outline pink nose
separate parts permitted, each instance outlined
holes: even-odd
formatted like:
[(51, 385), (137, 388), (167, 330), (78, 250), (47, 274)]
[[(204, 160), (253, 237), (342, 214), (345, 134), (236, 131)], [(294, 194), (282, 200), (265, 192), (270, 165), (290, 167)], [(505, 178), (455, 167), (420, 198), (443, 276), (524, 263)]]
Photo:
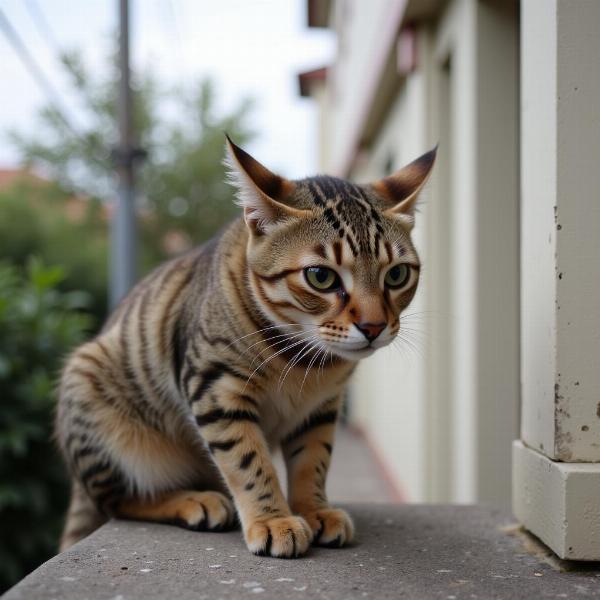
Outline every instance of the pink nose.
[(369, 342), (373, 342), (386, 327), (386, 322), (378, 323), (370, 323), (353, 323), (357, 328), (365, 337)]

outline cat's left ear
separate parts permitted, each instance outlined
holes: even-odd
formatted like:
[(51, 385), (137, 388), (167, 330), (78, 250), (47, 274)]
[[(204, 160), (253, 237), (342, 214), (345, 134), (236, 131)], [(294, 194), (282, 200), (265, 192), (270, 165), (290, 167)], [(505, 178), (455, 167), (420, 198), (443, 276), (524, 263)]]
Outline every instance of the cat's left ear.
[(414, 211), (418, 195), (427, 181), (434, 164), (437, 152), (437, 144), (434, 148), (398, 171), (387, 177), (372, 184), (377, 193), (384, 198), (388, 206), (383, 213), (391, 216), (404, 217), (411, 226), (414, 220)]
[(238, 202), (244, 211), (244, 218), (251, 231), (257, 235), (268, 233), (276, 224), (290, 218), (303, 216), (307, 212), (285, 205), (285, 200), (294, 192), (295, 184), (287, 179), (273, 173), (236, 144), (226, 135), (226, 147), (227, 155), (224, 162), (229, 172), (229, 180), (237, 189)]

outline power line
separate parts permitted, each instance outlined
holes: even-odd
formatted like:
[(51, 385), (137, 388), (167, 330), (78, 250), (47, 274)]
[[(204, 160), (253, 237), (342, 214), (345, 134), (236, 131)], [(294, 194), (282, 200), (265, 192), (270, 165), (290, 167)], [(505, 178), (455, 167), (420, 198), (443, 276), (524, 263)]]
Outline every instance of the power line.
[(180, 65), (186, 66), (186, 57), (183, 48), (182, 39), (183, 37), (181, 24), (178, 11), (173, 0), (165, 0), (165, 6), (170, 29), (171, 33), (171, 37), (175, 44), (177, 59)]
[(31, 18), (40, 34), (45, 40), (47, 44), (53, 51), (59, 59), (62, 54), (61, 49), (45, 16), (43, 13), (37, 0), (26, 0), (26, 6)]
[[(84, 146), (89, 146), (89, 143), (76, 128), (68, 117), (69, 113), (62, 101), (60, 94), (45, 74), (42, 68), (36, 61), (17, 31), (11, 23), (2, 9), (0, 7), (0, 28), (22, 62), (38, 86), (48, 98), (52, 109), (72, 135)], [(103, 167), (106, 168), (106, 162), (93, 154), (89, 157)]]
[(68, 112), (65, 108), (59, 93), (46, 76), (43, 70), (30, 53), (26, 45), (1, 8), (0, 9), (0, 28), (24, 65), (40, 89), (43, 91), (50, 101), (53, 109), (63, 122), (72, 134), (81, 139), (80, 135), (67, 116)]

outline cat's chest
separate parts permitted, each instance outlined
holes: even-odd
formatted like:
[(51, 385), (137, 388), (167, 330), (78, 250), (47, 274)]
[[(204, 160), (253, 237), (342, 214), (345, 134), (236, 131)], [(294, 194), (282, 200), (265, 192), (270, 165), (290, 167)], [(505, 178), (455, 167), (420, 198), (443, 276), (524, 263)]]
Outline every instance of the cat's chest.
[(265, 391), (261, 409), (261, 423), (265, 436), (271, 445), (277, 444), (280, 440), (297, 427), (313, 412), (326, 401), (344, 392), (346, 382), (344, 377), (340, 382), (339, 377), (333, 378), (318, 377), (310, 380), (303, 380), (293, 381), (284, 387), (275, 386)]

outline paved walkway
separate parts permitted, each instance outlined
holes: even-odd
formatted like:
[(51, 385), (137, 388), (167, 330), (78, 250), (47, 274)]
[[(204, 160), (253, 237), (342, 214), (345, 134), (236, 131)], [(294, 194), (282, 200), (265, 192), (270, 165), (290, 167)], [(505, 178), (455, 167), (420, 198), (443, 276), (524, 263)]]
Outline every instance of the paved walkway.
[[(336, 434), (336, 441), (334, 447), (331, 466), (327, 481), (327, 487), (328, 497), (331, 502), (342, 503), (393, 503), (396, 498), (393, 491), (383, 475), (382, 466), (378, 464), (362, 436), (345, 427), (338, 427)], [(285, 471), (281, 457), (277, 455), (275, 462), (283, 488), (286, 489)]]
[(121, 521), (112, 521), (69, 550), (46, 563), (5, 595), (4, 600), (214, 600), (258, 598), (263, 600), (300, 599), (349, 600), (369, 598), (375, 599), (514, 600), (600, 598), (600, 571), (562, 573), (525, 551), (519, 539), (506, 533), (504, 527), (513, 520), (494, 510), (478, 507), (387, 505), (368, 504), (347, 506), (355, 519), (358, 535), (353, 547), (335, 550), (314, 548), (305, 558), (290, 560), (256, 557), (245, 550), (240, 531), (219, 534), (197, 533), (169, 526)]

